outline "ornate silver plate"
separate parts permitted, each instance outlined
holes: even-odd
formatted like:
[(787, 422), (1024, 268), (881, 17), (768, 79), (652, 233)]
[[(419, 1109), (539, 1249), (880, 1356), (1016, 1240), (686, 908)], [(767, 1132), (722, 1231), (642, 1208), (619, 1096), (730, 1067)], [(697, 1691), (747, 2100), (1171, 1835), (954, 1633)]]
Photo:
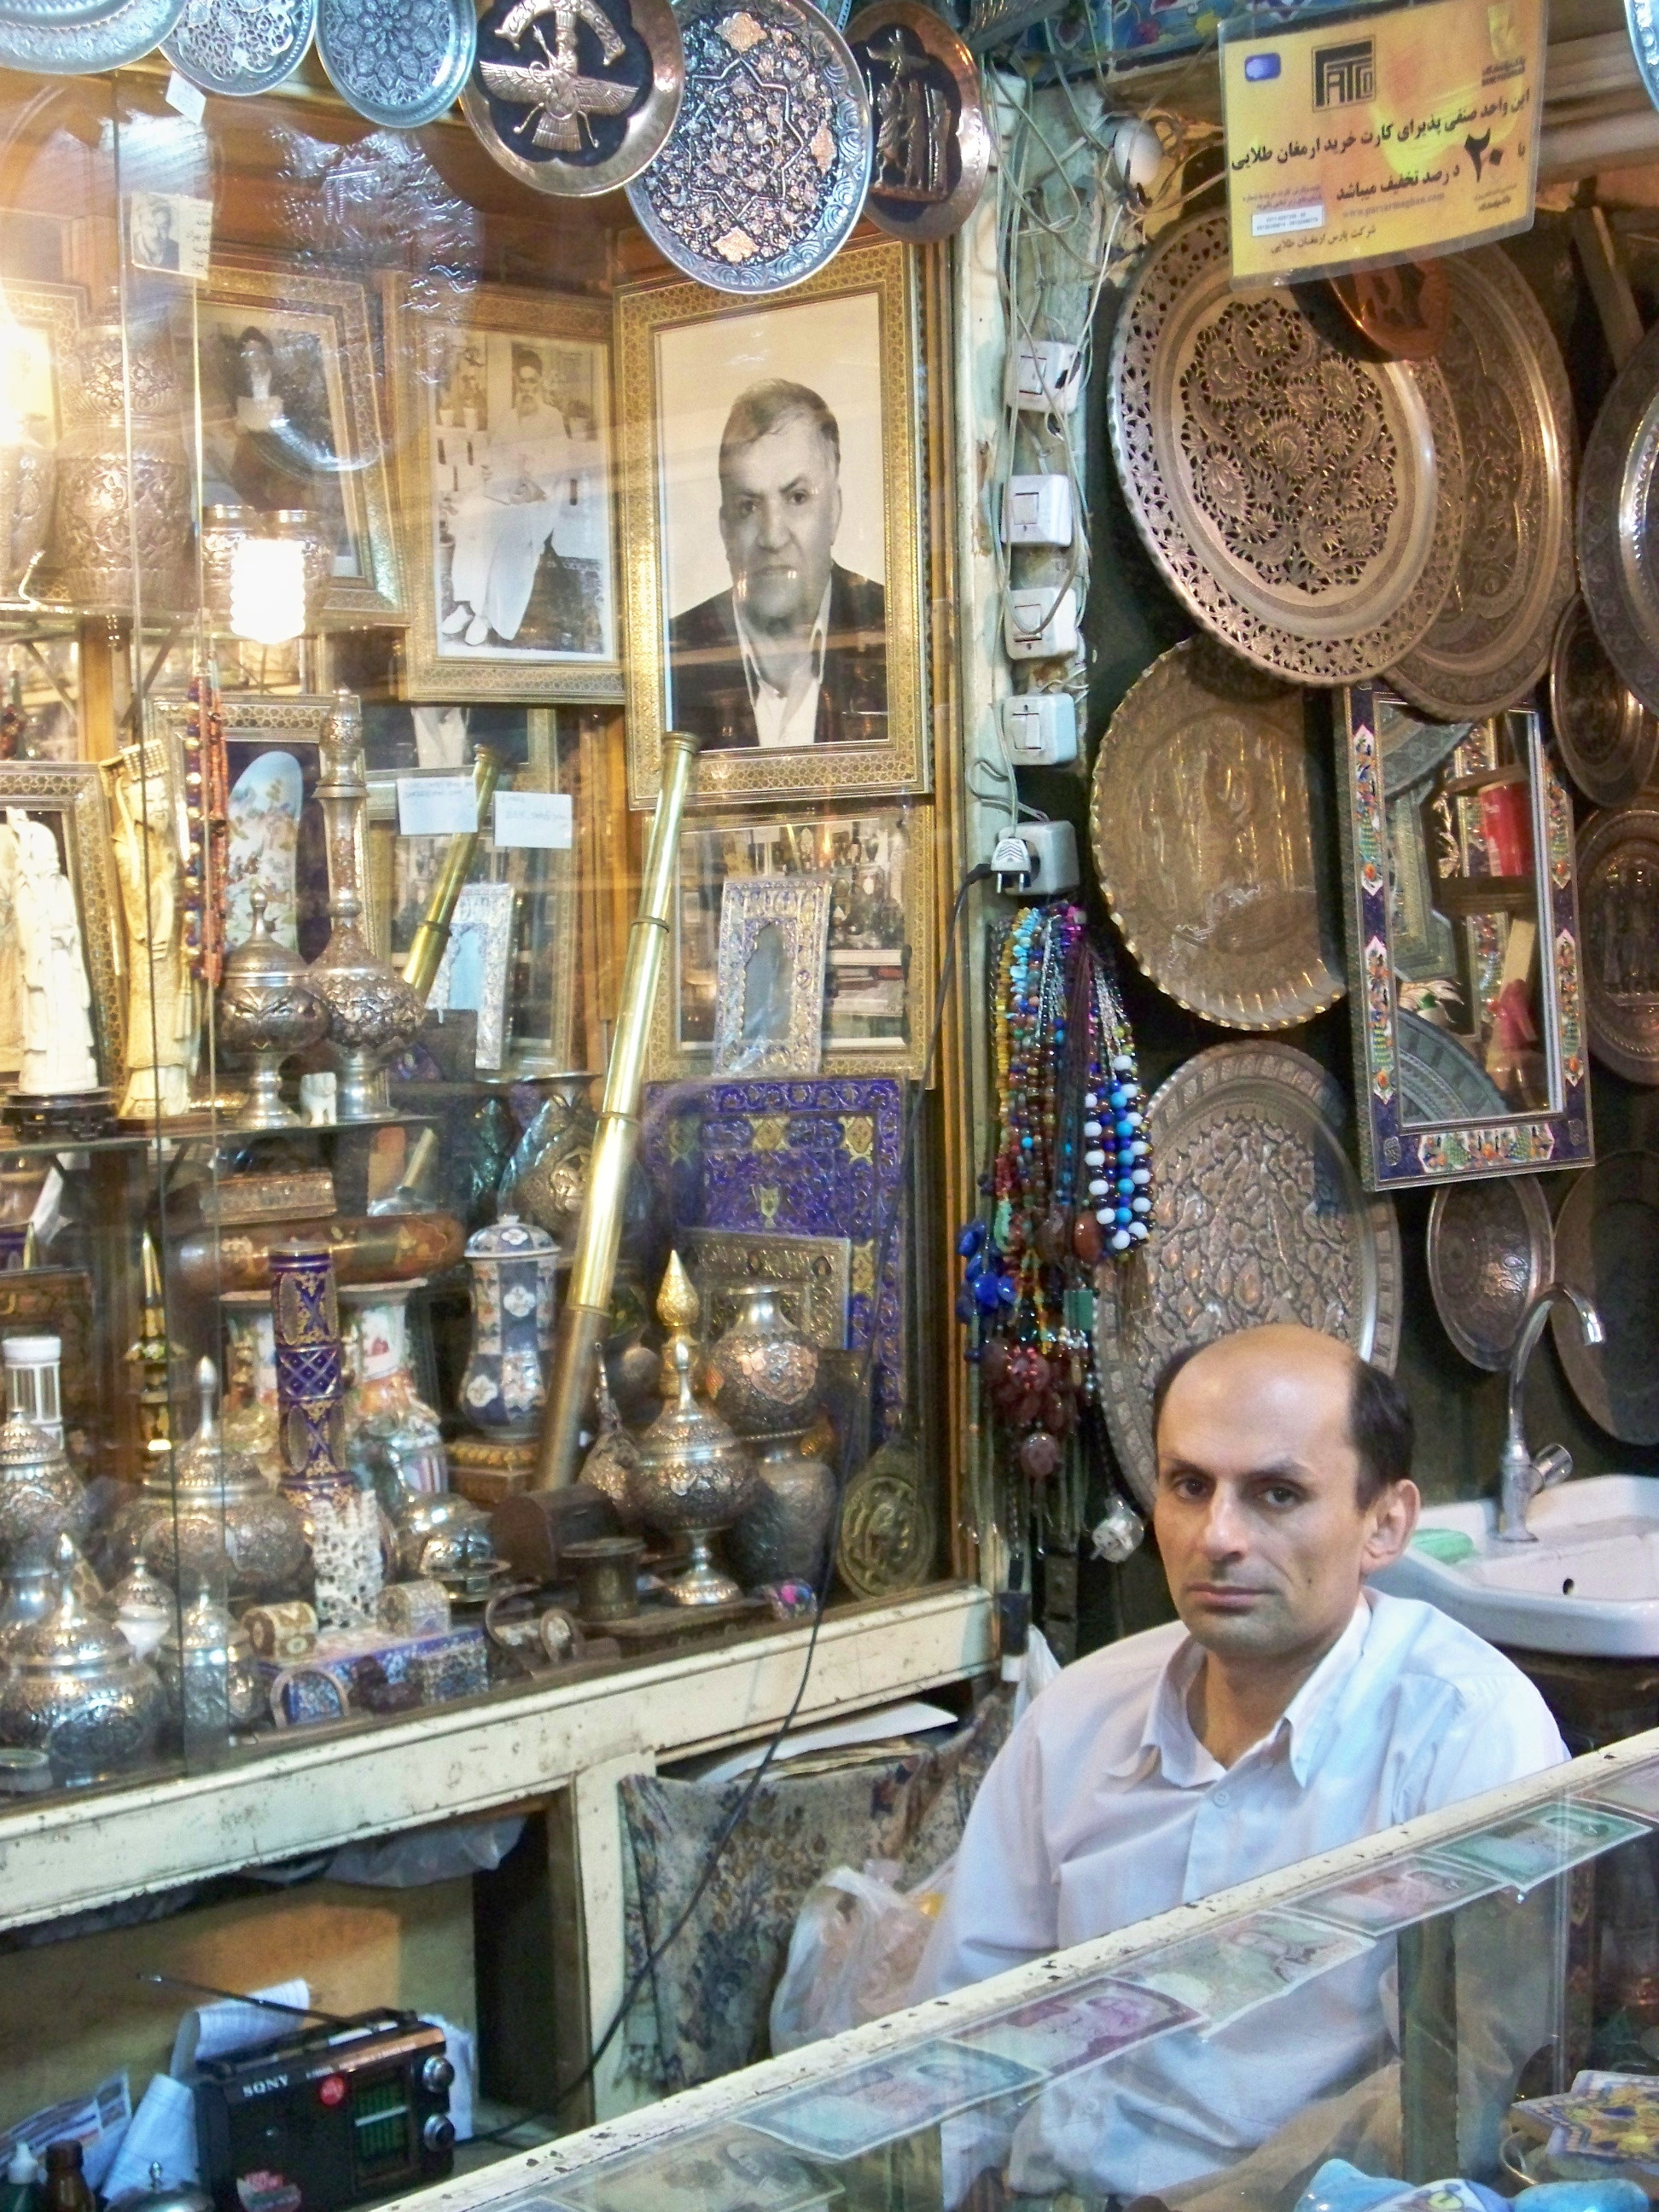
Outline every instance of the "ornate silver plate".
[(1577, 871), (1582, 930), (1585, 1007), (1591, 1048), (1600, 1060), (1634, 1083), (1659, 1086), (1659, 798), (1645, 803), (1592, 815), (1580, 828), (1577, 841)]
[(620, 187), (636, 177), (664, 145), (680, 109), (684, 84), (684, 43), (669, 0), (493, 0), (478, 20), (477, 60), (462, 97), (463, 111), (483, 146), (501, 166), (534, 188), (556, 196), (588, 197)]
[(1659, 720), (1621, 681), (1603, 650), (1583, 599), (1576, 598), (1562, 613), (1553, 647), (1549, 678), (1550, 721), (1564, 763), (1578, 789), (1597, 806), (1618, 806), (1632, 799), (1649, 784), (1659, 752)]
[(1346, 974), (1324, 860), (1334, 830), (1328, 744), (1310, 728), (1307, 692), (1273, 679), (1203, 637), (1187, 640), (1153, 662), (1118, 706), (1096, 756), (1090, 821), (1092, 848), (1103, 890), (1130, 951), (1150, 979), (1180, 1004), (1222, 1025), (1257, 1031), (1291, 1027), (1334, 1003), (1346, 990)]
[(1152, 1240), (1126, 1263), (1103, 1265), (1096, 1277), (1096, 1356), (1112, 1444), (1138, 1499), (1150, 1508), (1157, 1492), (1151, 1401), (1155, 1378), (1172, 1352), (1239, 1328), (1272, 1322), (1297, 1321), (1337, 1335), (1377, 1364), (1392, 1370), (1397, 1349), (1401, 1306), (1401, 1246), (1391, 1203), (1364, 1194), (1344, 1145), (1346, 1106), (1340, 1085), (1310, 1058), (1281, 1043), (1217, 1046), (1190, 1060), (1153, 1095), (1146, 1115), (1157, 1170)]
[(354, 110), (383, 128), (411, 129), (433, 121), (457, 100), (471, 70), (476, 46), (477, 19), (472, 0), (318, 0), (316, 37), (319, 55), (336, 90)]
[(1389, 681), (1421, 710), (1445, 720), (1479, 718), (1513, 704), (1531, 689), (1547, 665), (1557, 622), (1576, 587), (1571, 485), (1577, 447), (1570, 384), (1553, 334), (1530, 288), (1500, 247), (1489, 246), (1445, 259), (1451, 302), (1449, 330), (1438, 356), (1457, 416), (1467, 478), (1475, 500), (1449, 597), (1415, 647), (1389, 669)]
[(1580, 587), (1597, 635), (1620, 676), (1649, 709), (1659, 714), (1659, 327), (1653, 329), (1632, 354), (1607, 396), (1587, 442), (1580, 474), (1577, 526)]
[(1534, 1177), (1519, 1176), (1444, 1186), (1436, 1192), (1429, 1213), (1427, 1260), (1431, 1290), (1439, 1318), (1455, 1349), (1471, 1364), (1491, 1371), (1505, 1367), (1522, 1318), (1532, 1299), (1554, 1276), (1554, 1242), (1548, 1206)]
[(43, 18), (27, 0), (14, 13), (0, 14), (0, 66), (49, 75), (83, 75), (129, 66), (167, 38), (176, 24), (185, 0), (125, 0), (92, 19)]
[(873, 155), (866, 214), (889, 234), (917, 242), (940, 240), (958, 231), (977, 204), (988, 173), (991, 144), (976, 60), (947, 22), (923, 0), (878, 0), (861, 11), (846, 35), (864, 76), (873, 117)]
[(1132, 280), (1117, 320), (1110, 361), (1107, 410), (1114, 456), (1131, 514), (1158, 566), (1194, 617), (1253, 662), (1290, 680), (1324, 685), (1359, 680), (1399, 660), (1435, 620), (1455, 575), (1464, 525), (1464, 472), (1461, 442), (1446, 384), (1437, 364), (1359, 359), (1337, 349), (1288, 290), (1231, 291), (1227, 221), (1218, 214), (1178, 227), (1150, 248)]
[(119, 10), (125, 0), (0, 0), (0, 24), (43, 27), (93, 24), (106, 20)]
[(317, 0), (189, 0), (172, 36), (162, 43), (162, 52), (175, 70), (204, 90), (234, 98), (266, 93), (287, 80), (304, 58), (315, 28)]
[(1551, 1318), (1555, 1347), (1571, 1386), (1583, 1408), (1597, 1424), (1623, 1443), (1659, 1443), (1659, 1155), (1635, 1150), (1613, 1153), (1577, 1179), (1557, 1217), (1554, 1233), (1559, 1279), (1589, 1296), (1597, 1305), (1607, 1334), (1601, 1347), (1583, 1345), (1576, 1319)]
[(634, 211), (649, 236), (674, 265), (716, 290), (743, 295), (769, 294), (802, 282), (830, 260), (854, 228), (865, 200), (872, 153), (870, 114), (862, 77), (842, 33), (809, 0), (696, 0), (678, 13), (685, 53), (685, 94), (678, 121), (655, 162), (627, 189)]

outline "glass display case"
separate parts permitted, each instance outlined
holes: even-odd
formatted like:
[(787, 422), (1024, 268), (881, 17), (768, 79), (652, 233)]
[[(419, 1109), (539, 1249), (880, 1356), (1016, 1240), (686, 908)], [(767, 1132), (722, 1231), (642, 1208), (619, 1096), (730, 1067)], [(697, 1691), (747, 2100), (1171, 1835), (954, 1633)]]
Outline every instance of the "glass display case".
[(1540, 2180), (1631, 2177), (1651, 2196), (1659, 2166), (1659, 1736), (1654, 1734), (1375, 1836), (562, 2140), (514, 2162), (409, 2201), (436, 2212), (793, 2212), (796, 2207), (904, 2206), (919, 2212), (1030, 2198), (1060, 2207), (1165, 2203), (1174, 2212), (1282, 2212), (1388, 2203), (1419, 2212), (1492, 2205)]

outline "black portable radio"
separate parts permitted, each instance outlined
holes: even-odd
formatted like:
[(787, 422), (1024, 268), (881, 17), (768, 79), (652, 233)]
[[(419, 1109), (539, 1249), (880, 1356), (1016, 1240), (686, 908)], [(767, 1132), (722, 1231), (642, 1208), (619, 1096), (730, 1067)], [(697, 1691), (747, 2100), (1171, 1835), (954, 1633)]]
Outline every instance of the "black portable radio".
[(448, 2093), (454, 2075), (441, 2030), (410, 2012), (378, 2009), (305, 2030), (255, 2051), (199, 2062), (192, 2074), (200, 2177), (220, 2212), (334, 2212), (450, 2175), (454, 2140)]

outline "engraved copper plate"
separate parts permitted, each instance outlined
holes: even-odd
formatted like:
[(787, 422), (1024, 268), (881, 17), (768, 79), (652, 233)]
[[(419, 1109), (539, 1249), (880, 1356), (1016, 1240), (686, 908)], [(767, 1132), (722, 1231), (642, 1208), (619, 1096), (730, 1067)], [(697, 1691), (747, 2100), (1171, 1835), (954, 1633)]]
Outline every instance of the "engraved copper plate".
[(1577, 868), (1583, 936), (1586, 1012), (1591, 1050), (1602, 1062), (1636, 1084), (1659, 1085), (1659, 798), (1644, 804), (1592, 816), (1582, 825), (1577, 839)]
[(185, 0), (121, 0), (115, 7), (67, 21), (60, 17), (44, 17), (33, 8), (0, 11), (0, 67), (51, 75), (82, 75), (130, 66), (171, 34), (183, 9)]
[(1650, 709), (1659, 714), (1659, 327), (1653, 329), (1633, 353), (1607, 395), (1586, 445), (1579, 482), (1577, 526), (1580, 587), (1597, 634), (1620, 678)]
[(678, 268), (717, 290), (744, 295), (772, 293), (804, 281), (831, 259), (854, 228), (864, 203), (872, 156), (870, 112), (863, 78), (843, 37), (810, 0), (694, 0), (678, 11), (685, 52), (685, 94), (679, 118), (659, 155), (627, 189), (635, 214), (653, 241)]
[(275, 89), (297, 70), (311, 42), (315, 26), (316, 0), (189, 0), (172, 37), (163, 42), (161, 51), (172, 67), (203, 90), (232, 97), (250, 97)]
[(1091, 843), (1103, 890), (1130, 951), (1150, 979), (1180, 1004), (1224, 1026), (1261, 1031), (1292, 1026), (1334, 1003), (1346, 990), (1345, 969), (1324, 865), (1333, 825), (1328, 750), (1311, 729), (1306, 690), (1272, 679), (1205, 638), (1194, 638), (1163, 655), (1136, 682), (1116, 710), (1096, 756), (1091, 815)]
[(493, 159), (533, 188), (557, 197), (590, 197), (620, 187), (638, 175), (663, 146), (680, 110), (684, 82), (684, 43), (669, 0), (493, 0), (478, 18), (476, 64), (461, 98), (465, 118)]
[(1339, 1336), (1380, 1366), (1392, 1370), (1398, 1346), (1401, 1301), (1401, 1247), (1392, 1204), (1364, 1194), (1345, 1146), (1346, 1099), (1338, 1082), (1306, 1055), (1279, 1042), (1251, 1043), (1213, 1047), (1187, 1063), (1153, 1095), (1146, 1115), (1157, 1170), (1152, 1240), (1127, 1261), (1097, 1270), (1095, 1347), (1107, 1421), (1117, 1457), (1139, 1500), (1150, 1508), (1157, 1490), (1150, 1403), (1156, 1376), (1171, 1353), (1240, 1328), (1274, 1322), (1299, 1322)]
[(1116, 467), (1134, 523), (1172, 588), (1200, 622), (1255, 664), (1291, 680), (1323, 685), (1359, 680), (1400, 659), (1435, 620), (1455, 577), (1464, 525), (1464, 469), (1455, 415), (1438, 366), (1357, 359), (1338, 349), (1287, 290), (1231, 291), (1226, 218), (1215, 215), (1177, 228), (1148, 251), (1132, 280), (1115, 325), (1107, 411)]
[(878, 0), (861, 10), (848, 32), (848, 42), (864, 76), (872, 114), (873, 145), (871, 179), (865, 212), (876, 225), (891, 235), (917, 242), (941, 240), (959, 230), (979, 201), (988, 173), (991, 147), (976, 60), (959, 37), (925, 0)]
[(1605, 653), (1582, 598), (1574, 599), (1562, 613), (1553, 648), (1549, 679), (1550, 723), (1564, 763), (1578, 789), (1597, 806), (1618, 806), (1636, 797), (1648, 784), (1659, 754), (1659, 720), (1621, 681)]
[(1575, 1317), (1551, 1315), (1555, 1348), (1575, 1395), (1593, 1420), (1620, 1441), (1642, 1444), (1659, 1443), (1659, 1154), (1633, 1150), (1611, 1154), (1577, 1179), (1557, 1217), (1555, 1234), (1558, 1278), (1593, 1299), (1605, 1327), (1606, 1340), (1600, 1347), (1583, 1345)]
[(1521, 1176), (1442, 1187), (1435, 1194), (1428, 1218), (1427, 1255), (1431, 1286), (1440, 1320), (1455, 1347), (1469, 1363), (1490, 1371), (1505, 1367), (1524, 1313), (1533, 1299), (1554, 1276), (1554, 1244), (1549, 1207), (1534, 1178)]
[(1435, 620), (1411, 652), (1389, 669), (1389, 682), (1424, 712), (1448, 720), (1482, 717), (1513, 704), (1529, 690), (1548, 664), (1555, 627), (1576, 587), (1571, 482), (1577, 447), (1570, 384), (1553, 332), (1532, 291), (1502, 248), (1489, 246), (1446, 261), (1452, 314), (1438, 357), (1457, 413), (1469, 496), (1468, 522), (1452, 590)]
[(1445, 338), (1451, 313), (1451, 295), (1444, 262), (1438, 259), (1424, 264), (1412, 263), (1346, 274), (1330, 279), (1331, 292), (1356, 329), (1382, 352), (1395, 359), (1421, 360), (1437, 356)]

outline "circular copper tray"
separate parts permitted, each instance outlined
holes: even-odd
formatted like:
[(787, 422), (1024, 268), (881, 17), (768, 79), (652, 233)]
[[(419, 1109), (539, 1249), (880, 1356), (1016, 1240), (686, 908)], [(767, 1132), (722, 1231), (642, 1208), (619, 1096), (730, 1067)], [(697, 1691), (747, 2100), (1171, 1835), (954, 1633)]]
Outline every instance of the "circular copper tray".
[(1607, 394), (1586, 444), (1578, 489), (1577, 530), (1581, 590), (1597, 634), (1620, 678), (1650, 709), (1659, 714), (1659, 574), (1654, 554), (1659, 544), (1659, 327), (1653, 329), (1632, 354)]
[(1635, 1083), (1659, 1086), (1659, 797), (1647, 803), (1593, 815), (1582, 825), (1577, 839), (1577, 869), (1586, 1016), (1591, 1049), (1603, 1063)]
[(1119, 705), (1096, 755), (1090, 823), (1092, 848), (1103, 890), (1131, 953), (1152, 981), (1182, 1005), (1222, 1025), (1255, 1031), (1291, 1027), (1335, 1002), (1346, 987), (1340, 940), (1323, 866), (1332, 824), (1328, 748), (1310, 731), (1306, 690), (1272, 679), (1205, 638), (1187, 640), (1152, 664)]
[(1118, 318), (1110, 360), (1107, 415), (1117, 471), (1135, 525), (1170, 586), (1198, 620), (1256, 665), (1288, 679), (1319, 685), (1363, 680), (1400, 659), (1434, 622), (1455, 575), (1464, 525), (1464, 467), (1455, 412), (1438, 366), (1358, 359), (1337, 349), (1288, 290), (1231, 291), (1227, 222), (1215, 215), (1178, 227), (1150, 248), (1131, 281)]
[(1624, 684), (1605, 653), (1582, 598), (1574, 599), (1563, 611), (1553, 645), (1549, 678), (1550, 721), (1564, 763), (1578, 789), (1597, 806), (1619, 806), (1646, 787), (1659, 755), (1659, 720)]
[(890, 234), (916, 242), (939, 240), (959, 230), (979, 202), (990, 167), (991, 143), (976, 58), (944, 19), (922, 0), (877, 0), (861, 10), (847, 30), (847, 41), (864, 76), (872, 113), (874, 146), (866, 216)]
[(1516, 1176), (1445, 1186), (1436, 1192), (1429, 1213), (1427, 1259), (1431, 1291), (1439, 1318), (1455, 1347), (1470, 1364), (1492, 1371), (1505, 1367), (1526, 1309), (1554, 1274), (1553, 1235), (1548, 1206), (1534, 1177)]
[(1583, 1408), (1597, 1424), (1622, 1442), (1645, 1445), (1659, 1441), (1659, 1155), (1629, 1150), (1607, 1156), (1577, 1179), (1556, 1218), (1555, 1235), (1558, 1278), (1595, 1301), (1607, 1334), (1600, 1347), (1583, 1345), (1577, 1317), (1557, 1309), (1551, 1316), (1555, 1347), (1570, 1383)]
[(1138, 1499), (1149, 1509), (1156, 1498), (1156, 1459), (1151, 1419), (1152, 1389), (1164, 1364), (1176, 1350), (1266, 1322), (1297, 1321), (1341, 1338), (1376, 1364), (1392, 1369), (1398, 1345), (1401, 1290), (1400, 1240), (1391, 1203), (1364, 1193), (1345, 1149), (1346, 1099), (1339, 1084), (1308, 1056), (1280, 1043), (1224, 1044), (1197, 1054), (1155, 1092), (1146, 1111), (1155, 1174), (1152, 1239), (1128, 1260), (1097, 1269), (1095, 1346), (1105, 1414), (1116, 1455)]

